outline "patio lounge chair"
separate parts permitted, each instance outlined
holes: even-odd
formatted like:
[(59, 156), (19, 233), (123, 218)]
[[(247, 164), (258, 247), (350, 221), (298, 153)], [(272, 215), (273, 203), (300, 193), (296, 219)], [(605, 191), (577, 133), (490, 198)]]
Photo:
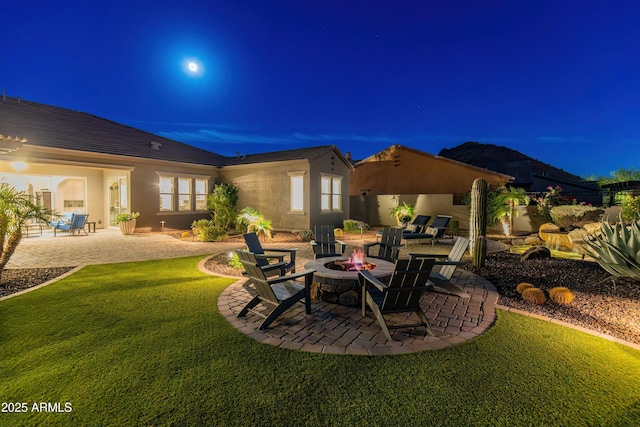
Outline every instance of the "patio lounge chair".
[[(383, 284), (368, 271), (360, 270), (358, 276), (362, 294), (362, 313), (365, 317), (367, 305), (371, 308), (387, 339), (391, 341), (392, 339), (389, 329), (410, 328), (425, 326), (428, 334), (434, 335), (425, 315), (420, 307), (420, 300), (425, 292), (433, 288), (428, 281), (434, 264), (436, 260), (432, 258), (425, 258), (421, 259), (397, 259), (394, 271), (388, 285)], [(384, 314), (394, 314), (404, 312), (415, 312), (421, 321), (414, 324), (388, 325), (384, 318)]]
[(50, 223), (53, 228), (54, 232), (54, 236), (56, 236), (58, 231), (67, 231), (71, 235), (76, 235), (81, 231), (88, 235), (85, 229), (85, 224), (89, 215), (87, 214), (72, 213), (68, 220), (63, 220)]
[[(409, 224), (408, 224), (407, 228), (403, 228), (403, 239), (405, 238), (404, 236), (410, 235), (414, 233), (424, 233), (424, 229), (425, 229), (428, 223), (432, 216), (426, 215), (417, 215), (415, 219)], [(376, 239), (382, 235), (382, 230), (378, 230), (376, 234)]]
[[(382, 259), (393, 262), (398, 258), (401, 245), (402, 235), (402, 229), (395, 227), (387, 227), (382, 230), (382, 236), (379, 242), (368, 243), (363, 246), (364, 252), (366, 257), (370, 257)], [(374, 255), (370, 253), (373, 246), (379, 246), (378, 253)]]
[(403, 234), (403, 238), (406, 242), (409, 240), (430, 239), (433, 246), (438, 239), (443, 237), (452, 218), (451, 216), (443, 215), (439, 215), (435, 217), (432, 223), (429, 227), (425, 227), (422, 232), (407, 233)]
[[(306, 270), (296, 273), (268, 279), (255, 254), (237, 249), (239, 259), (245, 267), (246, 273), (255, 288), (257, 295), (238, 313), (237, 317), (242, 317), (251, 312), (266, 319), (260, 324), (259, 329), (266, 329), (273, 321), (296, 303), (305, 298), (305, 309), (307, 314), (311, 314), (310, 290), (315, 270)], [(254, 309), (260, 303), (274, 308), (270, 311), (266, 312)], [(304, 277), (304, 285), (292, 281)]]
[(470, 298), (469, 294), (459, 287), (450, 281), (457, 267), (464, 264), (461, 260), (467, 250), (469, 243), (469, 239), (462, 237), (457, 237), (453, 246), (448, 256), (431, 254), (409, 254), (411, 259), (416, 259), (433, 258), (437, 260), (434, 265), (441, 266), (439, 270), (432, 272), (429, 280), (435, 287), (434, 291), (442, 290), (444, 293), (456, 295), (465, 298)]
[(335, 257), (344, 254), (346, 247), (346, 243), (340, 241), (335, 239), (335, 227), (328, 225), (314, 226), (315, 240), (311, 241), (312, 248), (316, 259), (326, 257)]
[[(258, 263), (267, 271), (274, 271), (278, 272), (282, 266), (278, 263), (284, 263), (284, 271), (280, 274), (283, 274), (288, 271), (295, 272), (295, 268), (297, 248), (270, 248), (265, 251), (260, 242), (256, 233), (247, 233), (243, 235), (248, 251), (254, 254), (258, 260)], [(278, 261), (277, 268), (275, 263), (270, 265), (270, 259), (275, 259)], [(289, 261), (284, 261), (284, 259), (287, 254), (289, 255)], [(268, 254), (265, 252), (274, 252), (279, 254)], [(270, 276), (275, 273), (266, 273)]]

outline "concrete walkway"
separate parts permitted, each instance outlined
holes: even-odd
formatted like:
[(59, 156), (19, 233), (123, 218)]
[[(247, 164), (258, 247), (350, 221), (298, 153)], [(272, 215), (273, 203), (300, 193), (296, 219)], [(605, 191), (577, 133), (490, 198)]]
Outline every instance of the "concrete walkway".
[[(459, 268), (453, 280), (473, 297), (469, 299), (429, 292), (421, 303), (436, 337), (426, 335), (424, 328), (396, 331), (393, 335), (395, 340), (387, 341), (371, 312), (363, 318), (360, 309), (315, 301), (312, 304), (312, 315), (306, 315), (302, 306), (290, 310), (274, 322), (267, 331), (257, 330), (261, 318), (252, 315), (237, 319), (236, 315), (255, 293), (243, 278), (225, 289), (218, 300), (219, 311), (231, 325), (252, 338), (264, 343), (297, 350), (328, 353), (375, 355), (406, 353), (442, 348), (475, 338), (490, 328), (495, 320), (495, 305), (499, 297), (493, 285), (484, 279)], [(73, 266), (173, 258), (196, 255), (204, 255), (199, 267), (204, 271), (204, 261), (211, 255), (229, 252), (244, 247), (243, 243), (183, 241), (158, 233), (123, 235), (117, 230), (97, 230), (97, 232), (77, 236), (45, 234), (22, 239), (7, 268), (25, 268)], [(406, 256), (408, 252), (447, 254), (451, 248), (451, 243), (434, 245), (428, 244), (413, 244), (401, 250), (401, 256)], [(265, 248), (283, 246), (299, 247), (296, 270), (303, 271), (305, 263), (314, 258), (309, 243), (301, 242), (297, 244), (264, 244)], [(417, 323), (405, 315), (397, 315), (388, 322)], [(361, 246), (364, 241), (350, 240), (349, 247)]]

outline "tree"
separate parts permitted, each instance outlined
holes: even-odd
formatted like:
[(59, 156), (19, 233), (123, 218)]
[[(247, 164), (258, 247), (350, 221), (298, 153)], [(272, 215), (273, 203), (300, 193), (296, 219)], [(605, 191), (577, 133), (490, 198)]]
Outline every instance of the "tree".
[(0, 183), (0, 277), (6, 265), (16, 249), (22, 237), (22, 230), (27, 221), (36, 219), (46, 221), (48, 216), (52, 215), (52, 211), (43, 207), (35, 205), (29, 196), (26, 192), (19, 191), (14, 187), (6, 183)]
[(528, 204), (529, 200), (525, 190), (521, 188), (510, 187), (503, 190), (501, 193), (496, 196), (495, 201), (497, 208), (495, 213), (496, 217), (504, 221), (508, 228), (505, 230), (505, 234), (509, 236), (513, 233), (514, 227), (514, 219), (518, 214), (516, 207), (522, 204), (526, 206)]
[(640, 181), (640, 169), (634, 167), (628, 168), (630, 169), (622, 168), (611, 172), (609, 176), (600, 176), (596, 177), (592, 176), (586, 179), (597, 181), (598, 185), (601, 185), (619, 182), (634, 181)]
[(212, 213), (212, 217), (214, 225), (225, 230), (228, 230), (231, 224), (235, 219), (236, 215), (236, 204), (238, 200), (238, 191), (236, 187), (230, 184), (221, 183), (214, 186), (212, 193), (208, 196), (207, 203), (207, 207)]

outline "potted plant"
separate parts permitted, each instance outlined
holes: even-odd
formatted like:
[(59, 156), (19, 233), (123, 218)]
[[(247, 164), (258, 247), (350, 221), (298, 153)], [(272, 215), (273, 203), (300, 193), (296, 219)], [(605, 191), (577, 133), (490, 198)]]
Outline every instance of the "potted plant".
[(139, 217), (139, 212), (134, 212), (132, 213), (125, 213), (117, 214), (115, 220), (116, 224), (118, 224), (122, 234), (126, 235), (133, 234), (136, 226), (136, 218)]
[(401, 224), (403, 228), (406, 228), (407, 224), (413, 217), (415, 213), (415, 209), (413, 206), (409, 205), (404, 201), (403, 204), (395, 207), (390, 210), (390, 216), (394, 218)]

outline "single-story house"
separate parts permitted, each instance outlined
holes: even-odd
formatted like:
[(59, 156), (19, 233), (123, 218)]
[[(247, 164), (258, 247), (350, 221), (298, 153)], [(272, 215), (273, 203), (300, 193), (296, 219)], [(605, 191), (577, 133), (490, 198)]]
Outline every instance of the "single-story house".
[(73, 212), (89, 213), (89, 220), (97, 223), (97, 228), (113, 227), (117, 213), (140, 212), (136, 227), (142, 231), (159, 230), (162, 222), (171, 229), (187, 229), (194, 220), (209, 217), (205, 200), (216, 183), (231, 183), (239, 188), (238, 208), (253, 207), (272, 221), (275, 230), (310, 229), (317, 224), (337, 224), (349, 216), (349, 182), (352, 166), (334, 145), (243, 156), (227, 157), (86, 113), (4, 96), (0, 101), (0, 179), (28, 192), (39, 203), (60, 213)]
[(468, 210), (463, 201), (464, 197), (470, 190), (475, 179), (483, 178), (490, 184), (503, 186), (513, 180), (513, 176), (477, 167), (401, 145), (393, 145), (354, 164), (355, 169), (351, 176), (349, 191), (352, 217), (374, 225), (395, 225), (394, 219), (389, 216), (390, 209), (399, 204), (405, 202), (415, 207), (417, 214), (435, 216), (441, 214), (451, 215), (459, 223), (468, 223)]

